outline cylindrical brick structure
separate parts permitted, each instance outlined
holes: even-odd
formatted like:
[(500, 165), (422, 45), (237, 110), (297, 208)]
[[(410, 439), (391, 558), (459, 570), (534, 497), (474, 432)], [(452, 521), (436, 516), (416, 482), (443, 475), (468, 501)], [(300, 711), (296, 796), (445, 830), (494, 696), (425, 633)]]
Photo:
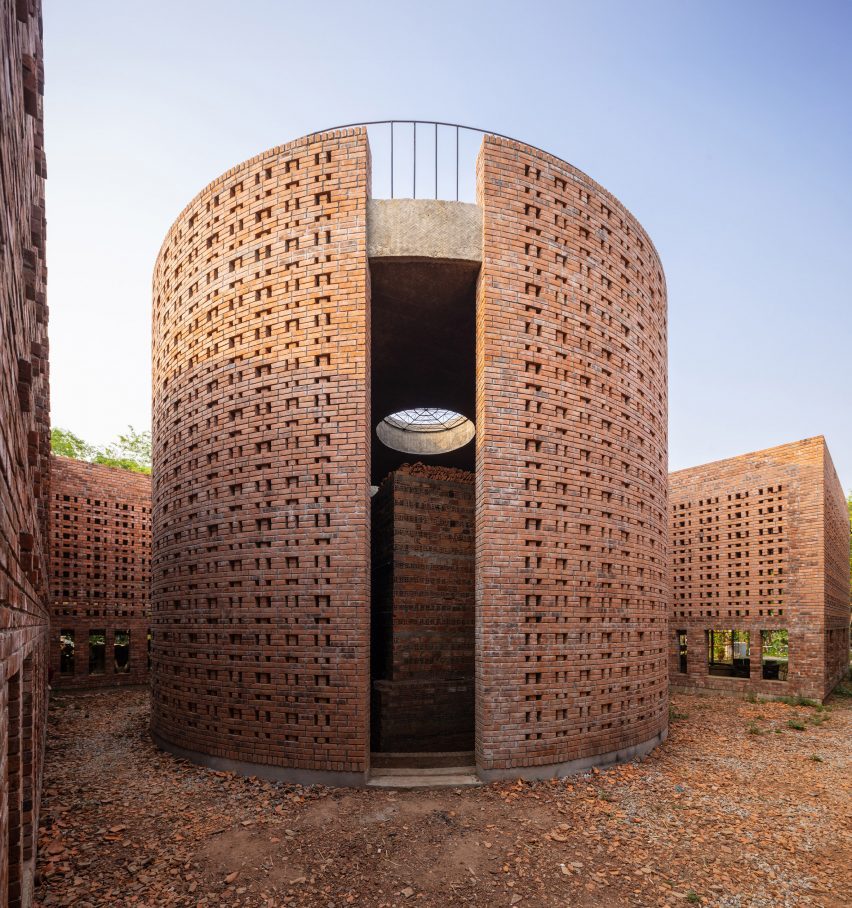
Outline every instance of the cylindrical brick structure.
[[(618, 201), (573, 167), (530, 146), (485, 134), (477, 163), (477, 204), (370, 199), (370, 151), (364, 127), (314, 135), (271, 150), (227, 172), (196, 197), (173, 225), (155, 266), (153, 323), (153, 734), (162, 747), (212, 765), (294, 780), (363, 784), (370, 772), (371, 621), (370, 488), (406, 459), (392, 448), (406, 423), (384, 420), (392, 411), (421, 405), (458, 411), (432, 450), (416, 437), (426, 462), (475, 471), (475, 717), (469, 716), (480, 777), (557, 775), (648, 751), (666, 730), (666, 295), (661, 266), (649, 237)], [(439, 617), (444, 605), (424, 603), (425, 613)]]

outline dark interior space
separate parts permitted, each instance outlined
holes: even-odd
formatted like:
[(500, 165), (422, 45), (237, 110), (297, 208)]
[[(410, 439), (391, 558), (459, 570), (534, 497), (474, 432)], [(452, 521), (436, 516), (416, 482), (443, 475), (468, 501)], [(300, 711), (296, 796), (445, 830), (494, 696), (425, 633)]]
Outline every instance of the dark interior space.
[(371, 264), (371, 305), (372, 483), (380, 488), (372, 500), (371, 745), (375, 753), (440, 753), (473, 751), (474, 731), (474, 440), (452, 451), (431, 455), (405, 453), (387, 446), (375, 435), (375, 424), (391, 414), (423, 407), (443, 408), (475, 419), (475, 299), (478, 263), (415, 259), (372, 259)]
[(474, 478), (471, 472), (419, 464), (401, 468), (388, 476), (373, 499), (372, 644), (371, 746), (374, 753), (442, 753), (474, 750), (475, 583)]
[(413, 455), (394, 450), (381, 443), (375, 435), (375, 425), (386, 416), (399, 411), (421, 407), (439, 407), (455, 411), (475, 421), (475, 291), (479, 265), (473, 262), (394, 258), (390, 259), (371, 259), (371, 341), (372, 483), (377, 486), (386, 475), (403, 463), (421, 460), (425, 463), (474, 470), (474, 441), (457, 450), (437, 455)]

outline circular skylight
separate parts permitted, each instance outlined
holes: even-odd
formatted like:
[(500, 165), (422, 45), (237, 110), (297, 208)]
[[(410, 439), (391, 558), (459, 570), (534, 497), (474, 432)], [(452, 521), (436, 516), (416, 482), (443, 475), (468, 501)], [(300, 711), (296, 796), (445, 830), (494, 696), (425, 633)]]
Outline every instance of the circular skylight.
[(468, 421), (466, 417), (454, 411), (440, 408), (428, 408), (422, 407), (397, 412), (385, 417), (383, 421), (397, 428), (408, 431), (432, 432), (452, 429)]
[(474, 423), (462, 414), (444, 408), (421, 407), (395, 412), (385, 417), (376, 427), (377, 436), (387, 447), (406, 453), (425, 455), (434, 455), (456, 450), (471, 441), (475, 434)]

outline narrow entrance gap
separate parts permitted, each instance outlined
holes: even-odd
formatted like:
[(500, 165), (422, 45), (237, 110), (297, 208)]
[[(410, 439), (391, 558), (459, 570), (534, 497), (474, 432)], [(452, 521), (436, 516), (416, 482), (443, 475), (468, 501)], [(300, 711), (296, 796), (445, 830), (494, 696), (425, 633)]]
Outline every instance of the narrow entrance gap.
[(474, 571), (475, 295), (478, 263), (391, 259), (371, 261), (371, 363), (372, 463), (371, 556), (372, 560), (371, 659), (371, 746), (373, 767), (462, 765), (474, 762)]

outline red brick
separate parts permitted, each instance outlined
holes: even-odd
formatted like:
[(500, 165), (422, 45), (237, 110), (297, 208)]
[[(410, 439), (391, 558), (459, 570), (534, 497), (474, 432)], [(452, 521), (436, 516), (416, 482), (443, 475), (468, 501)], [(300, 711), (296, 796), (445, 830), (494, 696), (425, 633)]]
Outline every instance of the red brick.
[(2, 0), (0, 37), (2, 117), (0, 121), (0, 163), (4, 196), (0, 205), (0, 308), (3, 324), (0, 334), (0, 628), (0, 818), (0, 892), (7, 893), (10, 906), (30, 900), (39, 810), (46, 709), (48, 642), (47, 502), (50, 462), (49, 380), (46, 290), (44, 189), (43, 68), (41, 33), (41, 4), (35, 0)]
[[(366, 240), (369, 151), (363, 128), (297, 140), (237, 166), (202, 192), (179, 217), (162, 248), (154, 277), (154, 732), (160, 742), (198, 758), (293, 770), (348, 772), (357, 781), (368, 768), (369, 653), (370, 293)], [(483, 774), (563, 772), (576, 760), (606, 761), (652, 747), (666, 732), (667, 498), (666, 292), (659, 259), (647, 234), (617, 200), (572, 166), (527, 146), (486, 135), (478, 162), (478, 193), (484, 221), (483, 261), (476, 304), (476, 752)]]
[(369, 289), (366, 238), (369, 156), (365, 130), (350, 130), (294, 141), (237, 166), (202, 191), (181, 214), (163, 244), (154, 275), (154, 542), (153, 565), (154, 661), (152, 727), (159, 742), (217, 759), (311, 771), (364, 774), (368, 764), (369, 688)]
[[(151, 477), (145, 474), (53, 456), (51, 472), (50, 517), (51, 553), (51, 676), (54, 687), (77, 688), (148, 683), (148, 635), (150, 623)], [(104, 673), (89, 674), (88, 639), (91, 630), (106, 631), (106, 664)], [(130, 654), (128, 672), (117, 672), (112, 653), (116, 631), (130, 632)], [(60, 634), (72, 630), (75, 640), (75, 670), (71, 676), (60, 672)]]
[(660, 738), (667, 726), (666, 628), (668, 585), (666, 568), (667, 429), (666, 289), (655, 247), (633, 216), (611, 195), (574, 167), (529, 146), (487, 135), (478, 162), (478, 195), (484, 218), (484, 248), (477, 303), (476, 576), (477, 600), (477, 762), (481, 770), (502, 774), (520, 767), (547, 767), (643, 747)]
[[(848, 671), (849, 633), (849, 522), (845, 499), (823, 437), (816, 437), (672, 473), (670, 477), (672, 602), (669, 639), (671, 684), (676, 687), (771, 695), (799, 695), (822, 700)], [(730, 629), (750, 632), (750, 678), (719, 677), (708, 673), (707, 632)], [(761, 630), (788, 629), (789, 660), (787, 681), (763, 680), (761, 670)], [(679, 672), (677, 631), (687, 631), (687, 674)]]

